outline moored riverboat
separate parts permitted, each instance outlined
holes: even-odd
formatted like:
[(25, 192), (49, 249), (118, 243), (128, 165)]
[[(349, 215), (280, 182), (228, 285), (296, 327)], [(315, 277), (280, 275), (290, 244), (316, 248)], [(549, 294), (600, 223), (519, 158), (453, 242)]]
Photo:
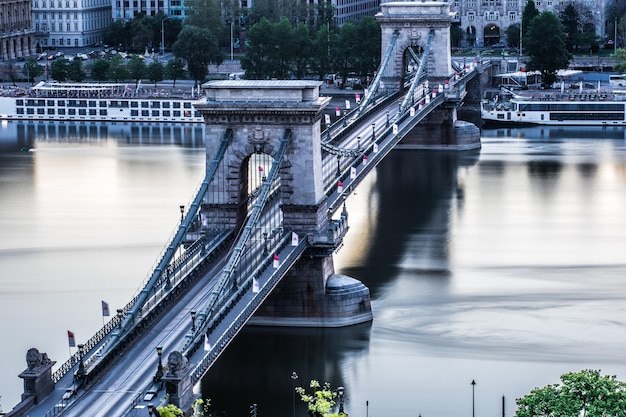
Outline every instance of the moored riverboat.
[(566, 126), (567, 125), (593, 126), (616, 125), (626, 125), (626, 91), (617, 91), (607, 92), (594, 90), (592, 91), (579, 91), (575, 93), (535, 91), (524, 94), (510, 94), (499, 95), (489, 100), (484, 100), (481, 104), (481, 117), (487, 123), (530, 124)]
[(147, 88), (141, 85), (114, 83), (52, 83), (43, 81), (30, 88), (4, 87), (0, 92), (0, 120), (87, 121), (120, 122), (172, 122), (199, 123), (203, 122), (202, 116), (195, 110), (194, 105), (200, 98), (198, 92), (172, 88)]

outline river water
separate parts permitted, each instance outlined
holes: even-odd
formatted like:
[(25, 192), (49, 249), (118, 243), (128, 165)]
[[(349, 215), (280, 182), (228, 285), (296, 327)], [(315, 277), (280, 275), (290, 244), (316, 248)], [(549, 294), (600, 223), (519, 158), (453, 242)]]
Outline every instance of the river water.
[[(472, 417), (490, 417), (515, 414), (515, 400), (533, 388), (557, 382), (562, 373), (590, 368), (626, 379), (626, 261), (626, 215), (626, 140), (623, 128), (535, 128), (483, 130), (481, 151), (457, 153), (405, 151), (392, 153), (347, 200), (351, 230), (335, 257), (335, 270), (362, 280), (371, 290), (374, 322), (341, 330), (249, 328), (242, 333), (202, 383), (201, 390), (215, 414), (245, 417), (256, 403), (259, 417), (306, 415), (305, 407), (293, 396), (293, 385), (306, 386), (312, 378), (346, 388), (345, 411), (356, 417)], [(60, 125), (27, 127), (10, 123), (0, 126), (0, 333), (5, 339), (0, 357), (0, 403), (6, 412), (18, 402), (22, 387), (18, 374), (25, 369), (26, 349), (35, 346), (60, 364), (69, 356), (67, 329), (76, 333), (77, 344), (87, 339), (102, 325), (101, 300), (107, 301), (113, 311), (125, 304), (138, 289), (180, 219), (179, 205), (188, 203), (202, 178), (205, 158), (201, 131), (193, 128), (109, 125), (72, 129)]]

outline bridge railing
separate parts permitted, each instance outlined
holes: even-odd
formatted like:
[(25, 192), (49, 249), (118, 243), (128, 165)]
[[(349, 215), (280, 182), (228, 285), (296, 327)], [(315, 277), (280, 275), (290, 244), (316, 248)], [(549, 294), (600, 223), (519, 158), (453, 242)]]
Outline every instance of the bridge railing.
[[(279, 266), (264, 285), (259, 288), (259, 292), (250, 300), (246, 306), (237, 316), (212, 346), (211, 350), (205, 354), (201, 361), (194, 368), (190, 374), (191, 383), (194, 384), (198, 382), (209, 368), (225, 349), (233, 338), (241, 329), (262, 303), (266, 299), (282, 278), (297, 261), (308, 245), (308, 238), (304, 237), (294, 249), (287, 254)], [(247, 289), (252, 285), (252, 279), (255, 275), (251, 275), (246, 278), (244, 287)], [(290, 240), (290, 233), (282, 239), (281, 245), (285, 247)], [(264, 267), (267, 268), (272, 259), (267, 257)]]

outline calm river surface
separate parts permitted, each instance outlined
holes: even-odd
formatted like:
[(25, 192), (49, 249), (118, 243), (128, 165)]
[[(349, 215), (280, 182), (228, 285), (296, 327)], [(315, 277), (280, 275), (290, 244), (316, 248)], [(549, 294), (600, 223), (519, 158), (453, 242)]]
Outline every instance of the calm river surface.
[[(515, 400), (535, 387), (558, 382), (562, 373), (591, 368), (626, 379), (626, 142), (624, 129), (543, 128), (485, 130), (480, 152), (456, 153), (398, 151), (390, 156), (347, 200), (351, 229), (335, 260), (336, 271), (359, 278), (371, 289), (374, 320), (370, 325), (334, 330), (249, 328), (236, 340), (202, 384), (203, 397), (211, 399), (213, 412), (235, 417), (246, 417), (253, 402), (258, 404), (258, 417), (292, 416), (294, 404), (292, 372), (298, 373), (297, 386), (315, 379), (346, 387), (346, 411), (355, 417), (472, 417), (472, 380), (475, 380), (475, 417), (500, 417), (504, 395), (506, 416), (514, 416)], [(0, 406), (7, 412), (20, 400), (26, 349), (34, 346), (61, 364), (69, 356), (67, 329), (74, 332), (80, 344), (102, 326), (101, 300), (107, 301), (113, 311), (126, 303), (138, 290), (180, 219), (179, 205), (188, 204), (203, 176), (205, 158), (201, 127), (88, 125), (75, 129), (65, 125), (30, 125), (10, 123), (0, 126), (0, 334), (4, 338), (0, 358)], [(306, 416), (303, 404), (295, 402), (297, 417)]]

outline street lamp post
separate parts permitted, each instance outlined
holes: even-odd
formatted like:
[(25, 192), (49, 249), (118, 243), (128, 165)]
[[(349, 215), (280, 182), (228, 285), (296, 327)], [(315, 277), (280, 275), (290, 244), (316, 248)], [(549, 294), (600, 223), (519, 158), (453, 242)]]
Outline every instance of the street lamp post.
[(160, 382), (163, 376), (162, 355), (163, 346), (157, 346), (156, 349), (158, 356), (158, 368), (156, 373), (154, 377), (154, 381), (156, 382)]
[(472, 417), (475, 417), (475, 402), (474, 391), (476, 383), (475, 380), (472, 380), (471, 384), (472, 386)]
[(230, 25), (230, 43), (231, 61), (234, 60), (234, 53), (233, 34), (233, 19), (229, 19), (225, 22)]
[(181, 218), (181, 223), (182, 223), (184, 216), (184, 210), (185, 206), (184, 205), (180, 205), (179, 208), (180, 208)]
[(295, 382), (298, 377), (297, 373), (294, 371), (291, 376), (292, 382), (292, 386), (293, 404), (293, 417), (295, 417)]
[(117, 309), (116, 311), (118, 319), (118, 328), (120, 328), (120, 330), (122, 326), (123, 310), (124, 309)]
[(339, 386), (337, 389), (339, 400), (339, 411), (338, 413), (339, 415), (344, 414), (344, 388), (343, 386)]
[(170, 19), (171, 17), (172, 16), (168, 16), (161, 21), (161, 55), (165, 54), (164, 53), (164, 21)]
[(615, 17), (614, 20), (614, 54), (616, 54), (617, 44), (617, 17)]
[(372, 140), (374, 141), (376, 140), (375, 133), (375, 123), (372, 123)]
[(191, 330), (194, 331), (196, 330), (195, 321), (196, 317), (196, 313), (197, 314), (195, 310), (194, 310), (190, 311), (190, 312), (192, 323), (192, 325)]

